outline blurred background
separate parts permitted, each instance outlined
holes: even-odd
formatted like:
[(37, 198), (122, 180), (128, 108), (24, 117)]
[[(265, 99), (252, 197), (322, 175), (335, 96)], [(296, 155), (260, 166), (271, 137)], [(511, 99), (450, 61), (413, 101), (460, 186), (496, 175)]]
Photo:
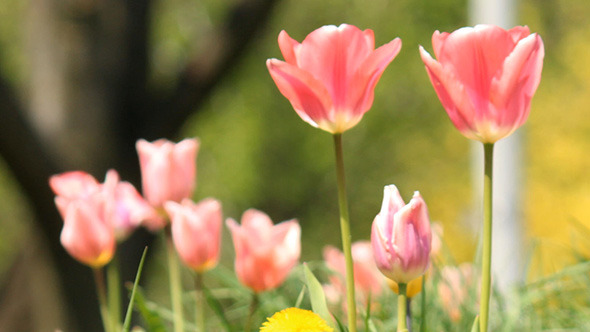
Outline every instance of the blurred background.
[[(86, 170), (102, 181), (108, 168), (116, 168), (123, 178), (141, 188), (138, 163), (134, 145), (137, 138), (179, 140), (185, 137), (200, 137), (196, 200), (211, 196), (222, 201), (225, 216), (239, 219), (243, 211), (252, 207), (265, 211), (276, 222), (297, 217), (303, 227), (303, 261), (321, 259), (321, 248), (327, 244), (340, 246), (332, 140), (331, 136), (302, 122), (275, 86), (265, 66), (266, 58), (282, 58), (276, 39), (282, 28), (298, 41), (322, 25), (347, 23), (375, 31), (376, 46), (401, 36), (403, 44), (401, 52), (384, 73), (376, 89), (374, 105), (357, 126), (343, 135), (353, 240), (369, 239), (370, 225), (381, 205), (383, 185), (396, 184), (406, 201), (419, 189), (428, 205), (431, 219), (443, 224), (445, 242), (455, 262), (472, 261), (477, 247), (479, 224), (477, 198), (472, 171), (474, 147), (452, 125), (434, 93), (418, 53), (419, 44), (432, 52), (431, 37), (434, 30), (451, 31), (470, 24), (467, 0), (326, 0), (2, 0), (0, 11), (0, 261), (0, 331), (49, 331), (61, 326), (67, 331), (95, 331), (99, 321), (90, 270), (68, 257), (58, 241), (61, 224), (46, 180), (51, 174), (78, 169)], [(546, 52), (543, 73), (527, 124), (520, 130), (522, 163), (518, 211), (528, 281), (588, 257), (590, 229), (590, 79), (590, 20), (590, 2), (583, 0), (519, 0), (515, 7), (515, 24), (526, 25), (543, 37)], [(120, 247), (125, 278), (132, 279), (144, 244), (159, 243), (153, 236), (141, 230)], [(223, 264), (232, 267), (233, 248), (225, 231)], [(153, 263), (150, 271), (157, 271), (160, 265)]]

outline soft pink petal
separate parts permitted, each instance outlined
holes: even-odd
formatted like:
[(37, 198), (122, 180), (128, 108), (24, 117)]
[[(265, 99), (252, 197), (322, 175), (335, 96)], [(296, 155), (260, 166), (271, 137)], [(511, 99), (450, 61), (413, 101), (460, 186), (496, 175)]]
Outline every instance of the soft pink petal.
[(315, 127), (323, 120), (330, 119), (329, 115), (333, 106), (331, 97), (324, 85), (309, 73), (287, 63), (274, 59), (269, 59), (267, 63), (268, 70), (280, 91), (291, 103), (294, 109), (303, 120)]
[(354, 76), (361, 65), (373, 50), (374, 42), (368, 41), (364, 32), (354, 26), (343, 24), (338, 27), (332, 26), (325, 26), (310, 33), (302, 43), (297, 56), (298, 66), (309, 73), (326, 87), (332, 99), (335, 109), (346, 109), (347, 96)]
[(374, 94), (374, 89), (385, 69), (397, 55), (401, 49), (402, 43), (400, 38), (396, 38), (390, 42), (380, 47), (368, 56), (357, 71), (350, 83), (349, 91), (347, 95), (346, 105), (350, 105), (352, 110), (356, 116), (362, 116), (365, 112), (369, 110), (372, 105)]
[(474, 130), (474, 126), (475, 110), (468, 95), (460, 81), (451, 71), (443, 69), (442, 65), (436, 61), (420, 46), (420, 53), (428, 74), (436, 93), (440, 100), (450, 119), (455, 126), (462, 134), (471, 139), (478, 139)]
[(286, 62), (292, 65), (296, 65), (297, 61), (295, 51), (295, 49), (300, 43), (290, 37), (286, 31), (282, 30), (279, 35), (278, 40), (279, 47), (284, 58)]
[(440, 58), (441, 54), (441, 50), (445, 42), (449, 35), (449, 33), (445, 32), (441, 32), (437, 30), (433, 33), (431, 40), (432, 40), (432, 43), (433, 49), (436, 59)]
[(63, 196), (71, 199), (77, 197), (84, 195), (96, 190), (99, 186), (98, 181), (91, 175), (82, 171), (73, 171), (51, 176), (49, 180), (50, 187), (57, 196)]
[(490, 25), (479, 25), (473, 28), (462, 28), (450, 34), (442, 46), (438, 61), (446, 69), (452, 71), (465, 88), (476, 110), (476, 116), (487, 109), (491, 80), (501, 68), (505, 59), (511, 52), (515, 45), (510, 35), (503, 29)]
[(537, 34), (532, 34), (518, 42), (514, 50), (506, 59), (501, 74), (492, 81), (491, 94), (491, 101), (498, 109), (504, 111), (497, 115), (498, 119), (489, 119), (501, 126), (511, 126), (518, 127), (523, 124), (528, 115), (530, 101), (540, 81), (542, 68), (543, 50), (543, 44), (541, 39)]

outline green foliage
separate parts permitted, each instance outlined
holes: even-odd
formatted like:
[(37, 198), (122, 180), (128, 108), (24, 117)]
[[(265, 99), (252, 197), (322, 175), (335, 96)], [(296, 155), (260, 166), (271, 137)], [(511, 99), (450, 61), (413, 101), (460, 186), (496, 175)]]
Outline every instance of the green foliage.
[(304, 264), (304, 271), (307, 288), (308, 288), (312, 307), (313, 311), (325, 320), (330, 326), (334, 327), (334, 322), (332, 316), (327, 307), (326, 299), (324, 293), (323, 289), (320, 283), (316, 278), (306, 264)]
[(138, 287), (139, 280), (142, 272), (145, 259), (147, 251), (147, 246), (143, 252), (138, 268), (135, 280), (131, 291), (129, 303), (126, 313), (123, 326), (123, 331), (128, 332), (130, 327), (131, 319), (132, 314)]

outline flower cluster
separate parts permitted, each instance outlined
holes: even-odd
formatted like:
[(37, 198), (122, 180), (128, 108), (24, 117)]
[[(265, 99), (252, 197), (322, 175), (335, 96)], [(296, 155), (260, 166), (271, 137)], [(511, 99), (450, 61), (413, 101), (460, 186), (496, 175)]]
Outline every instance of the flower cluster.
[[(347, 312), (349, 332), (356, 332), (356, 302), (370, 307), (369, 299), (381, 295), (387, 284), (398, 293), (398, 331), (406, 330), (406, 300), (420, 291), (425, 272), (431, 265), (431, 249), (440, 250), (440, 239), (433, 237), (427, 205), (417, 190), (406, 205), (395, 185), (385, 186), (381, 209), (373, 220), (370, 241), (358, 241), (351, 246), (341, 142), (342, 133), (357, 125), (373, 103), (375, 87), (384, 71), (402, 49), (399, 37), (375, 49), (374, 32), (343, 24), (339, 26), (324, 26), (312, 32), (300, 43), (281, 30), (277, 41), (285, 61), (268, 59), (266, 65), (281, 94), (287, 98), (298, 115), (306, 122), (334, 135), (343, 251), (327, 245), (324, 249), (325, 264), (331, 272), (323, 289), (331, 302), (341, 303)], [(52, 176), (49, 183), (56, 195), (55, 203), (64, 221), (60, 241), (72, 257), (97, 270), (109, 263), (115, 254), (117, 242), (123, 241), (138, 227), (142, 226), (154, 232), (164, 230), (170, 248), (197, 276), (197, 297), (200, 293), (201, 274), (215, 267), (219, 260), (223, 219), (221, 202), (211, 197), (198, 202), (192, 201), (197, 179), (196, 160), (200, 145), (198, 139), (186, 139), (176, 144), (164, 139), (151, 142), (140, 139), (136, 144), (142, 178), (142, 196), (130, 183), (120, 180), (116, 170), (109, 170), (103, 183), (81, 170)], [(419, 52), (436, 93), (453, 124), (465, 137), (482, 142), (491, 155), (493, 144), (523, 125), (529, 114), (531, 100), (540, 81), (544, 52), (542, 39), (524, 26), (507, 30), (491, 25), (479, 25), (449, 33), (436, 31), (431, 39), (436, 60), (420, 45)], [(255, 299), (260, 293), (278, 288), (298, 263), (301, 252), (301, 227), (295, 218), (276, 224), (263, 212), (251, 208), (243, 213), (240, 223), (229, 217), (225, 223), (232, 236), (235, 252), (235, 272), (238, 280), (252, 291)], [(321, 316), (303, 309), (289, 308), (275, 314), (263, 324), (261, 331), (334, 331), (329, 313)], [(472, 272), (446, 269), (442, 273), (445, 286), (439, 288), (439, 294), (453, 321), (458, 319), (458, 307), (465, 297), (461, 283), (472, 282)], [(490, 244), (484, 235), (484, 250), (489, 256), (483, 258), (480, 330), (486, 332), (489, 295)], [(183, 331), (182, 303), (179, 281), (172, 280), (175, 273), (170, 273), (175, 330)], [(491, 211), (483, 223), (491, 230)]]
[[(115, 252), (116, 242), (126, 239), (135, 228), (142, 226), (154, 232), (170, 226), (172, 241), (180, 258), (185, 265), (200, 274), (216, 266), (219, 259), (221, 238), (222, 212), (221, 202), (209, 197), (197, 203), (190, 200), (195, 188), (196, 172), (196, 160), (199, 144), (198, 139), (186, 139), (178, 143), (162, 139), (154, 142), (140, 140), (136, 143), (142, 177), (143, 197), (130, 183), (120, 181), (117, 171), (109, 170), (103, 185), (89, 174), (81, 171), (68, 172), (53, 176), (49, 182), (56, 195), (55, 202), (64, 220), (61, 242), (72, 257), (93, 268), (102, 267), (111, 260)], [(282, 283), (300, 257), (300, 227), (295, 219), (274, 226), (268, 215), (256, 210), (249, 210), (244, 213), (241, 227), (231, 218), (226, 222), (233, 235), (236, 254), (236, 272), (240, 281), (255, 292), (259, 292), (275, 288)]]

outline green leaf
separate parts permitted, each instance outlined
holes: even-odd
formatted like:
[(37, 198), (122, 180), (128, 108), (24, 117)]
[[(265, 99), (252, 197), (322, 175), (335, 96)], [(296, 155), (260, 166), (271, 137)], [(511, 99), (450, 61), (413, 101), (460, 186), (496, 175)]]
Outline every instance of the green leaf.
[(479, 316), (478, 314), (475, 318), (474, 322), (471, 329), (471, 332), (478, 332), (479, 330)]
[(348, 332), (348, 328), (344, 325), (342, 323), (337, 317), (334, 317), (334, 318), (336, 321), (338, 328), (339, 331), (342, 332)]
[(141, 287), (137, 287), (134, 301), (136, 309), (138, 310), (146, 325), (146, 329), (151, 332), (167, 332), (166, 326), (164, 324), (161, 317), (156, 308), (149, 306), (141, 289)]
[(326, 321), (331, 327), (335, 328), (334, 321), (332, 316), (328, 310), (323, 289), (320, 283), (316, 278), (308, 267), (306, 263), (303, 264), (304, 269), (304, 273), (307, 287), (309, 291), (312, 310)]
[(234, 329), (227, 318), (225, 314), (222, 306), (215, 296), (213, 296), (211, 292), (208, 288), (204, 287), (203, 290), (207, 302), (209, 306), (216, 314), (227, 332), (233, 332)]
[(295, 306), (295, 307), (299, 308), (300, 307), (304, 297), (306, 288), (307, 287), (303, 286), (300, 293), (299, 294), (296, 301)]
[(370, 332), (378, 332), (376, 327), (372, 319), (369, 319), (368, 322), (367, 331)]
[(128, 332), (130, 328), (131, 318), (133, 310), (135, 295), (136, 297), (136, 292), (143, 267), (147, 251), (147, 247), (145, 247), (139, 265), (136, 275), (130, 298), (123, 326), (123, 331)]

